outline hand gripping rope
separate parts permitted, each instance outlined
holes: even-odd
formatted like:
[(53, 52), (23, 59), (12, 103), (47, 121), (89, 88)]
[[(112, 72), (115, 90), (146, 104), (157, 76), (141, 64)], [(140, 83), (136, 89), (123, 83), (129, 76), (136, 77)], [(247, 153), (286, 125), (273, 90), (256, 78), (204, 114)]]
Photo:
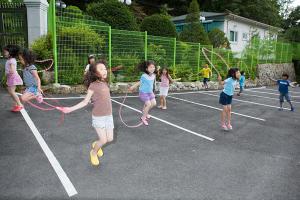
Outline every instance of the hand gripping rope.
[(119, 116), (121, 121), (126, 127), (131, 128), (136, 128), (144, 124), (143, 123), (143, 122), (138, 123), (140, 124), (134, 125), (129, 125), (124, 122), (122, 115), (122, 108), (124, 104), (128, 94), (127, 92), (121, 104), (120, 105), (119, 112)]
[[(39, 104), (43, 104), (49, 107), (46, 107), (48, 108), (40, 106), (35, 104), (30, 101), (27, 101), (27, 103), (33, 107), (38, 109), (42, 111), (49, 111), (53, 110), (57, 109), (55, 110), (60, 110), (61, 106), (58, 101), (53, 98), (51, 98), (53, 102), (54, 102), (58, 105), (56, 106), (55, 106), (49, 103), (44, 100)], [(61, 112), (61, 115), (58, 125), (62, 125), (64, 121), (64, 114), (65, 113)], [(36, 100), (39, 101), (39, 99), (40, 98), (36, 97)], [(44, 94), (41, 95), (45, 96)], [(49, 97), (48, 99), (50, 99)]]

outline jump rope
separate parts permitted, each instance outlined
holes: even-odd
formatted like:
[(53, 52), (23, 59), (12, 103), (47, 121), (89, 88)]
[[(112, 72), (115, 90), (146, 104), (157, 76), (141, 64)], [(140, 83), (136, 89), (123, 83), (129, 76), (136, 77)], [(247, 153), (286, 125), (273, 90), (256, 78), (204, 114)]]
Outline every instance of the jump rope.
[[(43, 111), (47, 111), (58, 110), (62, 113), (59, 124), (62, 124), (64, 120), (64, 114), (61, 109), (63, 107), (59, 104), (58, 100), (55, 100), (55, 98), (48, 98), (46, 99), (52, 100), (58, 105), (54, 105), (49, 103), (44, 100), (40, 103), (48, 106), (47, 108), (43, 107), (40, 106), (35, 104), (30, 101), (26, 102), (31, 105), (31, 106)], [(122, 115), (122, 109), (124, 106), (124, 104), (128, 96), (128, 93), (126, 92), (125, 96), (119, 108), (119, 117), (121, 121), (126, 127), (131, 128), (135, 128), (139, 127), (143, 125), (143, 122), (141, 122), (135, 125), (130, 125), (125, 122)], [(220, 75), (220, 74), (217, 68), (216, 68), (208, 57), (205, 51), (209, 52), (216, 55), (217, 56), (224, 62), (228, 70), (230, 68), (224, 59), (224, 58), (217, 53), (209, 50), (205, 48), (202, 48), (202, 52), (204, 56), (209, 63), (214, 69), (217, 73), (219, 77)], [(51, 63), (49, 66), (49, 67), (39, 71), (37, 72), (48, 71), (52, 68), (53, 64), (53, 59), (47, 59), (45, 60), (38, 60), (34, 61), (37, 63), (41, 63), (51, 61)], [(39, 101), (38, 97), (36, 97), (36, 100)], [(45, 97), (45, 93), (41, 94)], [(181, 79), (177, 79), (175, 80), (179, 80)]]

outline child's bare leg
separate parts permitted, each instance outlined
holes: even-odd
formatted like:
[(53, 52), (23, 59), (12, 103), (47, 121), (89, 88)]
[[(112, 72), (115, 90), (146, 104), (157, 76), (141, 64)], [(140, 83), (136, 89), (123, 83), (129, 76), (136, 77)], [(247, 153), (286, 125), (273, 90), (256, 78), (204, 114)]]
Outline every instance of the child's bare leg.
[(166, 107), (166, 96), (163, 96), (163, 107), (167, 108)]
[(157, 100), (153, 99), (149, 102), (151, 102), (151, 106), (149, 110), (148, 113), (150, 110), (151, 109), (156, 106), (156, 101)]
[(96, 132), (98, 136), (98, 140), (97, 140), (92, 153), (95, 155), (97, 155), (97, 153), (101, 147), (107, 143), (108, 141), (106, 130), (105, 128), (95, 128)]
[(227, 108), (227, 123), (230, 124), (231, 124), (231, 105), (228, 105)]
[(112, 128), (110, 129), (106, 129), (107, 141), (108, 143), (113, 141), (114, 135), (113, 130), (115, 129)]
[(221, 125), (224, 125), (225, 123), (225, 119), (227, 110), (227, 106), (223, 106), (223, 110), (221, 112)]
[(31, 93), (27, 92), (28, 93), (24, 93), (21, 97), (21, 101), (24, 103), (26, 103), (26, 102), (31, 100), (35, 98), (35, 95)]
[(19, 98), (15, 92), (16, 86), (11, 86), (7, 88), (7, 89), (13, 100), (15, 105), (22, 106), (22, 104)]
[(144, 107), (143, 111), (143, 115), (142, 118), (145, 119), (146, 119), (147, 116), (149, 111), (151, 108), (151, 101), (146, 101)]
[(163, 101), (163, 96), (160, 96), (160, 106), (158, 107), (163, 107), (164, 102)]

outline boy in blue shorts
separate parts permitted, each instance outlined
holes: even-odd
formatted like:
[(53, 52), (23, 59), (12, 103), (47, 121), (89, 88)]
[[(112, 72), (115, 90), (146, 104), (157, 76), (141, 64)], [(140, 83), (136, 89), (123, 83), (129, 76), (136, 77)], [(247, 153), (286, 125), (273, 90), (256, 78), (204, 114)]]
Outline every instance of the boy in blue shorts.
[(288, 74), (284, 73), (282, 75), (282, 79), (280, 80), (276, 80), (270, 77), (269, 77), (272, 81), (277, 82), (278, 86), (279, 86), (278, 89), (280, 93), (279, 99), (280, 101), (280, 106), (279, 110), (282, 111), (283, 109), (282, 104), (283, 106), (284, 99), (284, 97), (289, 104), (290, 104), (291, 110), (292, 111), (294, 111), (294, 108), (291, 102), (291, 100), (290, 95), (288, 90), (288, 86), (295, 87), (293, 83), (295, 83), (288, 80), (289, 76)]

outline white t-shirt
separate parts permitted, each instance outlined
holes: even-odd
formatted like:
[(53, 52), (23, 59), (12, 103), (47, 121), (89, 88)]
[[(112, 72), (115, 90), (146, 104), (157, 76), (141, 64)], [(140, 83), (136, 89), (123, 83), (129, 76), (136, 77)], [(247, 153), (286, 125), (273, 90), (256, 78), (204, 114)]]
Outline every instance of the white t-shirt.
[(87, 66), (86, 64), (85, 71), (86, 72), (90, 71), (89, 70), (90, 64), (88, 64)]

